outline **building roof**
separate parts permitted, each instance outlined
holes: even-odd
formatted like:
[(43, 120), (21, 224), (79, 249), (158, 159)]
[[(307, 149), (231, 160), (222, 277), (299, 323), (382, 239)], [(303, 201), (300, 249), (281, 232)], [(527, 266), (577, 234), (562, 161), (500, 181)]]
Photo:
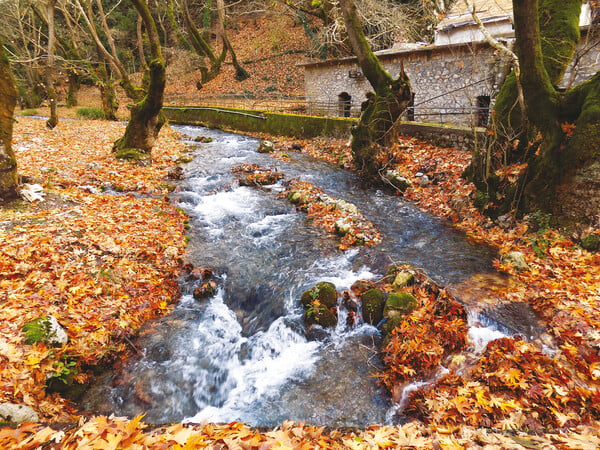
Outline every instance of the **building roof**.
[[(469, 0), (469, 4), (475, 6), (476, 13), (483, 23), (505, 20), (512, 20), (512, 0)], [(456, 0), (444, 18), (437, 24), (437, 31), (443, 31), (462, 26), (474, 23), (471, 14), (471, 8), (467, 6), (464, 0)]]

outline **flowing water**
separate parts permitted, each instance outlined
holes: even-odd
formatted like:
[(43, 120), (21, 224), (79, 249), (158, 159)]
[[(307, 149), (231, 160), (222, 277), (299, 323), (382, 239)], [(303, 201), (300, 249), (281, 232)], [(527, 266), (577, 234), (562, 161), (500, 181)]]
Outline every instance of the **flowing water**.
[[(347, 329), (342, 308), (336, 330), (307, 333), (302, 323), (301, 293), (319, 281), (332, 281), (339, 291), (349, 288), (356, 279), (378, 279), (392, 262), (408, 262), (424, 269), (439, 284), (455, 283), (491, 269), (491, 251), (468, 243), (463, 235), (445, 226), (442, 222), (396, 197), (363, 186), (355, 175), (298, 153), (290, 153), (291, 160), (284, 162), (256, 152), (258, 140), (200, 127), (175, 127), (192, 139), (198, 135), (214, 138), (212, 143), (198, 144), (194, 151), (195, 160), (185, 166), (185, 177), (174, 196), (192, 218), (187, 259), (196, 266), (213, 267), (220, 288), (212, 298), (198, 302), (191, 296), (195, 283), (183, 281), (184, 296), (173, 313), (144, 327), (135, 343), (141, 352), (121, 369), (101, 376), (82, 402), (82, 407), (98, 412), (132, 416), (146, 411), (146, 422), (182, 421), (247, 422), (254, 425), (273, 426), (287, 419), (331, 426), (360, 426), (394, 420), (389, 399), (372, 375), (381, 366), (376, 353), (380, 337), (376, 328), (366, 325)], [(239, 186), (231, 172), (234, 166), (253, 163), (282, 170), (288, 179), (298, 177), (318, 186), (331, 196), (351, 202), (382, 231), (383, 244), (341, 252), (336, 248), (336, 239), (311, 226), (308, 218), (279, 196), (281, 184), (266, 190)], [(481, 346), (501, 333), (477, 323), (471, 330), (472, 341)]]

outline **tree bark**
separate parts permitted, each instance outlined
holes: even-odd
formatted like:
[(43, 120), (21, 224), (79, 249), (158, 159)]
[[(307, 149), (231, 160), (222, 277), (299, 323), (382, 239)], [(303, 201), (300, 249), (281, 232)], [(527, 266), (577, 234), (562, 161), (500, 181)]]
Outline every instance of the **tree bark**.
[(50, 104), (50, 116), (45, 125), (50, 129), (54, 129), (58, 124), (57, 105), (57, 95), (54, 86), (55, 46), (55, 30), (54, 11), (56, 0), (48, 0), (46, 5), (47, 9), (48, 35), (46, 78), (47, 91)]
[[(579, 38), (580, 0), (513, 0), (516, 51), (519, 59), (527, 122), (520, 121), (514, 94), (514, 76), (508, 77), (498, 96), (495, 106), (496, 119), (494, 131), (498, 142), (503, 143), (494, 150), (495, 157), (490, 172), (484, 176), (478, 169), (478, 155), (474, 155), (473, 174), (476, 185), (490, 200), (488, 211), (492, 216), (503, 214), (516, 208), (523, 212), (541, 210), (551, 213), (564, 226), (571, 227), (578, 223), (597, 224), (600, 205), (600, 73), (578, 86), (563, 93), (556, 87), (561, 81), (574, 54)], [(495, 175), (506, 165), (524, 163), (527, 169), (516, 183)]]
[(128, 159), (149, 162), (151, 158), (151, 150), (161, 128), (165, 121), (161, 113), (165, 85), (166, 81), (165, 64), (155, 23), (152, 17), (146, 2), (142, 0), (131, 0), (143, 20), (150, 44), (151, 60), (149, 64), (149, 84), (145, 95), (142, 100), (133, 105), (131, 112), (131, 117), (123, 137), (116, 142), (113, 149), (116, 153), (116, 158)]
[(16, 159), (11, 146), (13, 126), (13, 116), (17, 98), (17, 94), (8, 59), (5, 54), (1, 38), (0, 39), (0, 201), (4, 202), (19, 196), (17, 169)]
[(361, 116), (360, 122), (352, 131), (352, 151), (355, 164), (367, 177), (374, 177), (383, 168), (377, 157), (378, 153), (396, 137), (394, 126), (410, 102), (412, 95), (409, 80), (403, 69), (395, 80), (383, 67), (371, 49), (364, 34), (353, 0), (340, 0), (340, 5), (348, 37), (361, 69), (375, 91), (374, 99), (368, 105)]

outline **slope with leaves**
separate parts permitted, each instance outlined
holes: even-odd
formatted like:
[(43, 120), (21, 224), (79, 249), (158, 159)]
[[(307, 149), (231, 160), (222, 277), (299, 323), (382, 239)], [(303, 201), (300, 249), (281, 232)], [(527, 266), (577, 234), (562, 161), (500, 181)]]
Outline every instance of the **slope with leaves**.
[[(62, 370), (68, 364), (78, 383), (86, 380), (85, 368), (99, 363), (107, 363), (127, 348), (127, 342), (144, 320), (164, 313), (177, 298), (177, 278), (183, 247), (184, 216), (165, 200), (167, 169), (178, 156), (182, 146), (171, 131), (163, 134), (153, 154), (154, 164), (144, 168), (116, 161), (111, 153), (111, 144), (123, 131), (124, 124), (97, 122), (63, 121), (56, 130), (48, 131), (41, 120), (21, 119), (15, 128), (15, 145), (20, 174), (43, 183), (47, 195), (44, 201), (2, 210), (0, 218), (0, 279), (1, 299), (0, 322), (3, 332), (0, 338), (0, 400), (26, 404), (37, 410), (43, 418), (54, 420), (67, 420), (71, 411), (57, 395), (45, 395), (46, 379), (63, 376)], [(26, 345), (21, 327), (26, 323), (44, 314), (52, 314), (67, 331), (69, 342), (61, 348), (49, 348), (43, 343)], [(136, 192), (119, 195), (101, 194), (100, 189), (105, 185), (120, 186), (119, 190)]]

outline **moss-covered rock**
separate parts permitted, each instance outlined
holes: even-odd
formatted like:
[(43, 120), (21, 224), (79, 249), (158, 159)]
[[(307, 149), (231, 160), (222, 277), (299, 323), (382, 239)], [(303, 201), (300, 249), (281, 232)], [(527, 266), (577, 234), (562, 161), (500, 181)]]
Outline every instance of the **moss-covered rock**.
[(337, 293), (335, 285), (329, 282), (319, 282), (312, 288), (304, 292), (301, 297), (301, 302), (304, 307), (308, 308), (314, 300), (319, 300), (320, 303), (328, 308), (334, 308), (337, 304)]
[(383, 318), (383, 309), (385, 302), (385, 300), (383, 292), (377, 289), (372, 288), (363, 293), (360, 297), (362, 308), (362, 313), (364, 321), (372, 325), (377, 325)]
[(337, 324), (337, 317), (335, 313), (329, 308), (328, 308), (318, 300), (314, 300), (305, 311), (304, 316), (304, 320), (307, 325), (319, 325), (325, 328), (334, 328)]
[(595, 252), (600, 251), (600, 234), (591, 234), (581, 240), (581, 247), (591, 252)]
[(409, 314), (415, 310), (418, 306), (418, 301), (414, 296), (405, 292), (398, 293), (391, 293), (388, 297), (386, 301), (383, 313), (384, 318), (392, 319), (393, 318)]
[(298, 204), (302, 202), (302, 195), (299, 191), (292, 190), (287, 194), (287, 198), (290, 203), (294, 204)]
[(68, 337), (66, 332), (60, 325), (55, 317), (49, 315), (45, 315), (27, 323), (21, 328), (25, 336), (25, 342), (30, 345), (35, 343), (42, 342), (50, 346), (62, 346), (68, 342)]
[(414, 274), (408, 271), (403, 271), (396, 274), (392, 283), (392, 286), (396, 289), (401, 289), (413, 283), (414, 281)]
[(396, 328), (400, 326), (404, 319), (401, 315), (397, 317), (391, 318), (385, 321), (385, 322), (382, 327), (383, 332), (385, 336), (386, 336), (390, 335), (392, 331)]
[(258, 150), (257, 148), (258, 153), (270, 153), (274, 151), (275, 149), (274, 144), (270, 141), (266, 140), (262, 140), (259, 145)]

